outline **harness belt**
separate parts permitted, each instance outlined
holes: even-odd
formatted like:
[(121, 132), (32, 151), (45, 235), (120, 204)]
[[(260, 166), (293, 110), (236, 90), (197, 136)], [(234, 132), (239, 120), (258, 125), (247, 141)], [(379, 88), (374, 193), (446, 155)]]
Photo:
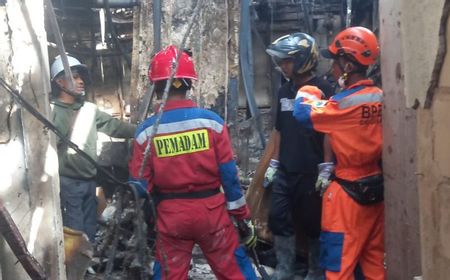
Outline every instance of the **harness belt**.
[(363, 178), (356, 181), (350, 181), (337, 177), (334, 178), (334, 180), (341, 185), (345, 192), (357, 202), (362, 205), (367, 205), (374, 204), (380, 202), (384, 200), (384, 183), (383, 176), (379, 174), (380, 175), (376, 175)]
[(156, 187), (154, 193), (153, 191), (153, 196), (156, 200), (158, 203), (164, 200), (175, 199), (199, 199), (203, 198), (210, 197), (219, 193), (220, 193), (220, 188), (211, 189), (199, 191), (190, 192), (172, 193), (164, 193), (158, 192)]

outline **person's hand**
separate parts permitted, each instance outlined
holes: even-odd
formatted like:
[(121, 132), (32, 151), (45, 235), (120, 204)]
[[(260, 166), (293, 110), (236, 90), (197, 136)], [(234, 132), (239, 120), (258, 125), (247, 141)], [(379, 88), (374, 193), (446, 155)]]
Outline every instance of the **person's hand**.
[(132, 187), (134, 187), (137, 193), (140, 198), (146, 198), (148, 194), (146, 186), (143, 185), (142, 182), (134, 180), (131, 180), (126, 183)]
[(251, 249), (255, 247), (257, 242), (257, 237), (255, 227), (250, 219), (243, 219), (238, 221), (237, 222), (237, 226), (240, 238), (241, 238), (241, 243), (248, 248)]
[(266, 171), (264, 177), (263, 186), (264, 188), (268, 188), (272, 183), (274, 179), (279, 166), (279, 161), (271, 158), (269, 166)]
[(326, 163), (322, 163), (318, 164), (318, 168), (319, 174), (315, 185), (316, 191), (319, 191), (321, 196), (326, 190), (331, 182), (330, 178), (333, 172), (335, 167), (333, 162), (324, 162)]

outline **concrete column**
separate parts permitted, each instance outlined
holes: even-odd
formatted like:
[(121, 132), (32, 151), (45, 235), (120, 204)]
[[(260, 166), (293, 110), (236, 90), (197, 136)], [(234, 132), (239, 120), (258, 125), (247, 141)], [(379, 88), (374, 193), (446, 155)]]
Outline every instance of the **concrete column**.
[[(60, 212), (59, 195), (58, 165), (53, 136), (30, 113), (16, 105), (0, 113), (1, 118), (10, 122), (8, 130), (10, 137), (3, 137), (3, 141), (0, 145), (0, 196), (18, 227), (27, 244), (28, 249), (43, 266), (51, 279), (65, 279), (62, 225)], [(49, 112), (48, 92), (50, 91), (46, 37), (44, 26), (43, 0), (8, 0), (5, 6), (0, 6), (0, 38), (0, 66), (2, 77), (39, 111), (48, 118)], [(30, 279), (6, 243), (2, 240), (0, 250), (1, 279)], [(11, 102), (10, 94), (0, 88), (0, 102), (2, 106)]]
[(420, 205), (420, 220), (423, 279), (449, 279), (450, 271), (450, 166), (450, 116), (449, 112), (450, 104), (450, 56), (448, 51), (450, 43), (450, 23), (448, 19), (450, 4), (447, 0), (444, 9), (444, 15), (441, 26), (439, 52), (444, 53), (442, 68), (438, 70), (435, 77), (438, 81), (438, 86), (433, 91), (433, 97), (430, 103), (430, 108), (426, 109), (420, 108), (418, 112), (418, 119), (417, 138), (418, 150), (417, 154), (418, 164), (417, 176), (419, 185)]
[(403, 36), (401, 29), (401, 1), (380, 0), (380, 37), (382, 81), (384, 93), (383, 130), (384, 145), (383, 158), (383, 167), (385, 182), (385, 239), (387, 270), (387, 279), (410, 279), (421, 274), (420, 261), (420, 256), (418, 188), (416, 174), (416, 111), (406, 107), (406, 100), (404, 92), (404, 65), (402, 59), (402, 53), (407, 46), (402, 46)]

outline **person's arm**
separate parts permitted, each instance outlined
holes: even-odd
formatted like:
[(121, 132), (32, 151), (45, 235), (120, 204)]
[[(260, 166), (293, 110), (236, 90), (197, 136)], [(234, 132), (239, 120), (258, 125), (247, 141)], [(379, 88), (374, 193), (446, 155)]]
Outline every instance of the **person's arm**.
[(136, 125), (125, 122), (115, 118), (108, 114), (97, 109), (96, 116), (96, 124), (98, 131), (102, 132), (112, 137), (119, 138), (133, 138), (136, 130)]
[(239, 180), (237, 165), (233, 159), (233, 153), (227, 126), (222, 122), (222, 132), (214, 134), (216, 156), (220, 174), (222, 186), (223, 188), (227, 203), (227, 207), (230, 214), (238, 220), (246, 219), (250, 218), (250, 212), (245, 200)]
[(334, 156), (331, 145), (330, 141), (329, 136), (325, 134), (324, 136), (323, 147), (324, 156), (323, 161), (326, 162), (334, 162)]
[(293, 115), (297, 121), (298, 121), (306, 128), (312, 129), (327, 134), (334, 130), (352, 129), (356, 124), (354, 117), (355, 115), (353, 110), (357, 109), (357, 107), (353, 107), (343, 108), (336, 100), (322, 100), (321, 97), (323, 94), (319, 88), (312, 86), (305, 86), (300, 89), (295, 100)]
[(235, 218), (241, 241), (247, 248), (253, 248), (257, 242), (257, 237), (255, 228), (250, 218), (250, 211), (247, 205), (240, 183), (238, 173), (238, 169), (234, 160), (230, 138), (227, 127), (222, 120), (223, 128), (220, 134), (214, 134), (215, 142), (215, 150), (220, 173), (222, 186), (224, 191), (227, 203), (227, 207), (229, 214)]
[[(132, 146), (132, 152), (131, 157), (129, 161), (129, 181), (134, 183), (138, 186), (137, 190), (142, 194), (142, 191), (151, 191), (152, 181), (152, 175), (153, 173), (151, 164), (152, 162), (150, 158), (147, 159), (147, 162), (143, 169), (142, 175), (139, 174), (144, 158), (145, 149), (148, 143), (148, 139), (144, 141), (134, 138)], [(140, 130), (143, 131), (139, 127), (136, 134), (136, 138), (138, 135)]]

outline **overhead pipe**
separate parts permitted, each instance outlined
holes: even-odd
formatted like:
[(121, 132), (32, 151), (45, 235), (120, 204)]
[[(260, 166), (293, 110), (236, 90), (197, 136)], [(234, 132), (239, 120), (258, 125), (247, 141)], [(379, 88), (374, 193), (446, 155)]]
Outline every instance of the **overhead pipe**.
[[(109, 3), (110, 8), (132, 8), (132, 7), (140, 5), (140, 1), (138, 0), (110, 0)], [(104, 7), (103, 0), (93, 0), (92, 7), (97, 8), (102, 8)]]
[(162, 11), (161, 6), (161, 0), (154, 0), (152, 4), (153, 12), (153, 26), (154, 46), (154, 53), (157, 53), (161, 48), (161, 20), (162, 14), (161, 16)]
[(305, 19), (304, 17), (304, 19), (308, 34), (312, 34), (313, 31), (311, 25), (309, 13), (309, 10), (305, 2), (305, 0), (301, 0), (301, 4)]
[(105, 8), (106, 14), (106, 18), (109, 29), (111, 36), (117, 45), (118, 48), (126, 62), (129, 68), (131, 68), (131, 59), (121, 43), (115, 30), (112, 21), (112, 17), (110, 8), (111, 8), (110, 4), (110, 0), (100, 0), (98, 1), (102, 1), (104, 10)]
[(244, 88), (250, 112), (255, 122), (256, 128), (259, 135), (262, 147), (265, 149), (265, 138), (262, 129), (262, 125), (260, 116), (260, 112), (257, 106), (254, 94), (254, 84), (253, 63), (252, 40), (250, 13), (250, 0), (241, 0), (241, 19), (239, 39), (239, 51), (241, 71), (243, 80)]
[(63, 41), (59, 27), (53, 7), (51, 0), (45, 0), (45, 4), (48, 17), (49, 15), (50, 25), (58, 48), (59, 54), (61, 58), (64, 69), (65, 78), (69, 83), (69, 91), (74, 89), (75, 82), (73, 78), (70, 66), (68, 60), (66, 52), (64, 46)]
[(352, 9), (352, 0), (347, 0), (346, 18), (346, 26), (347, 28), (351, 26)]
[[(152, 4), (153, 14), (153, 44), (154, 48), (153, 53), (156, 54), (161, 48), (161, 16), (162, 18), (161, 0), (154, 0)], [(138, 119), (141, 123), (146, 119), (155, 94), (154, 93), (154, 83), (151, 83), (144, 94), (144, 96), (138, 110)]]

